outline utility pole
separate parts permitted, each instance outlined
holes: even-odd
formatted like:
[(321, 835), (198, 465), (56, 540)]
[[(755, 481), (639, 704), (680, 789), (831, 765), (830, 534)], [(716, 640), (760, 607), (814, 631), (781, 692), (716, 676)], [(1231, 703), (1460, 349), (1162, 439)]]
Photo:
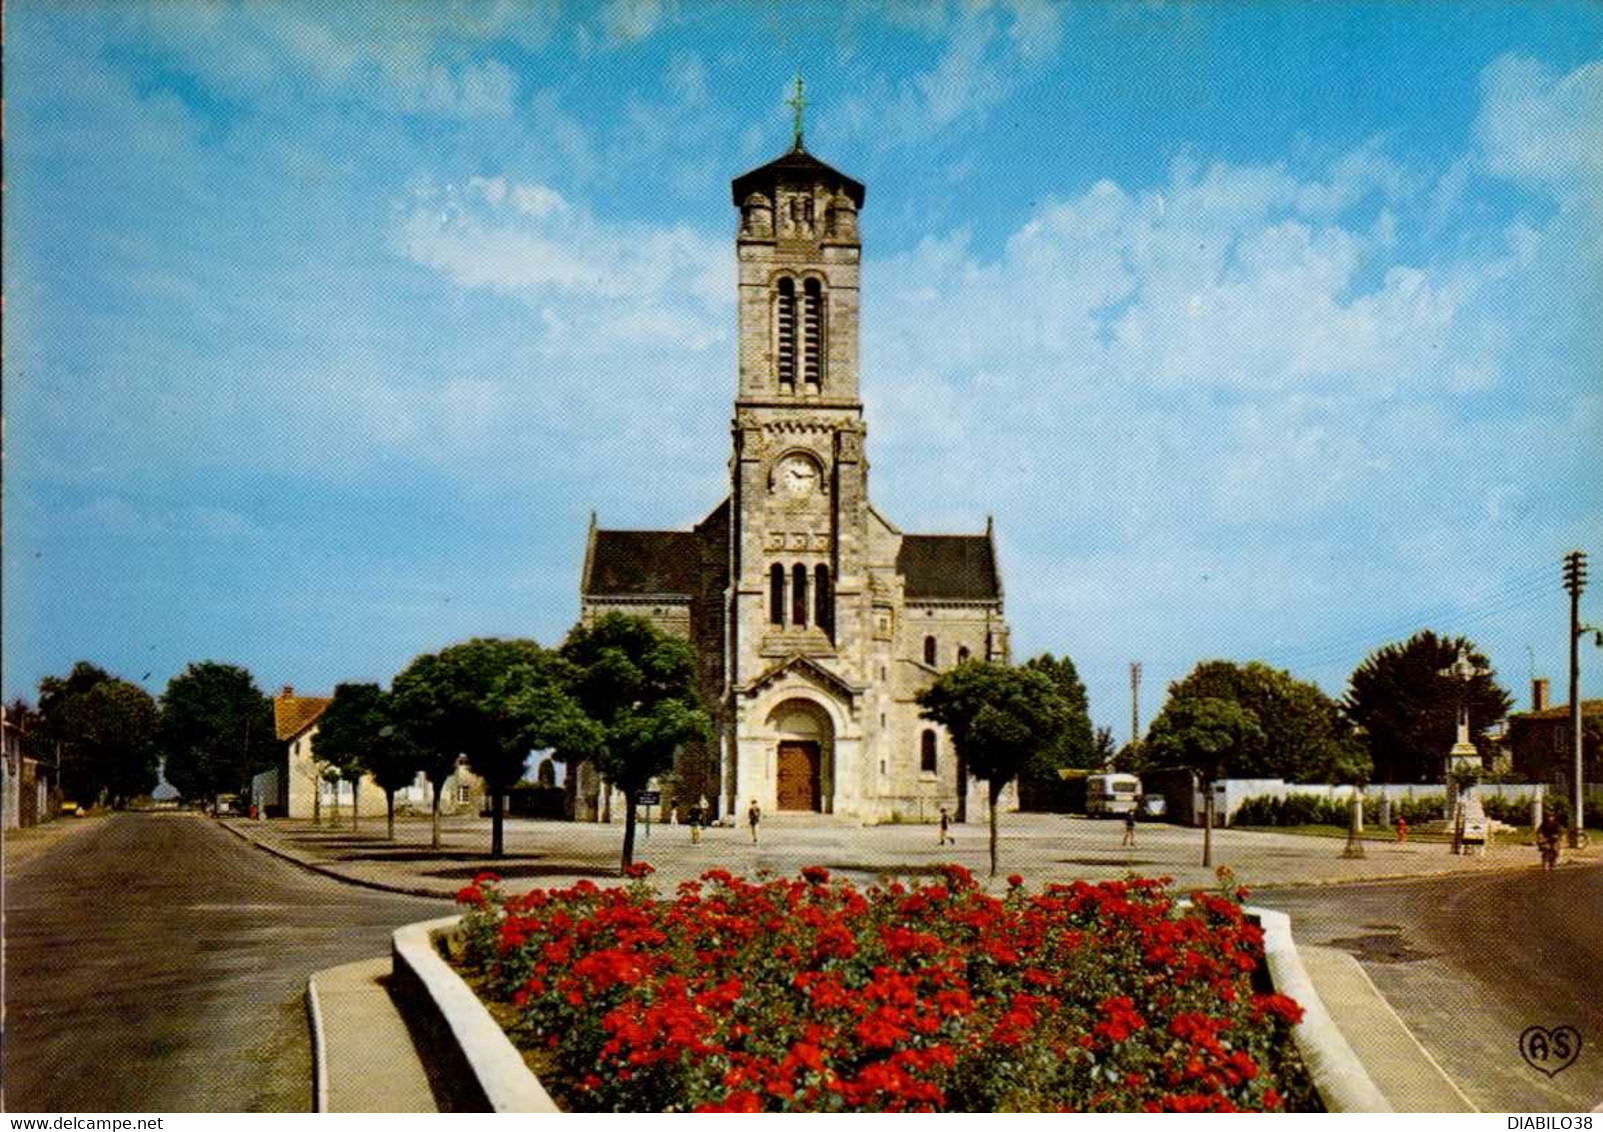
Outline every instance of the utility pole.
[(1131, 662), (1130, 669), (1132, 704), (1131, 740), (1132, 744), (1139, 742), (1140, 736), (1139, 690), (1143, 664), (1139, 662)]
[(1580, 688), (1579, 643), (1583, 630), (1580, 618), (1580, 596), (1586, 584), (1586, 553), (1576, 549), (1564, 557), (1564, 586), (1570, 596), (1569, 671), (1569, 702), (1570, 733), (1573, 751), (1572, 818), (1569, 833), (1569, 846), (1578, 847), (1584, 827), (1584, 777)]

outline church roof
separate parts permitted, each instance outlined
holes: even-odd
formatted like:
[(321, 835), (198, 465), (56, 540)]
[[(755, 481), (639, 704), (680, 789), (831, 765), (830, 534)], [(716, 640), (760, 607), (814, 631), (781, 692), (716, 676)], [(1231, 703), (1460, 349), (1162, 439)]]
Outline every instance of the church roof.
[(583, 586), (584, 595), (694, 595), (699, 589), (700, 548), (697, 536), (691, 532), (643, 530), (598, 530), (594, 532), (594, 545)]
[(896, 564), (897, 571), (905, 578), (905, 595), (909, 599), (1000, 601), (1001, 593), (992, 541), (988, 535), (923, 535), (909, 534), (903, 536)]
[(778, 158), (735, 178), (732, 183), (732, 199), (737, 207), (743, 204), (749, 194), (764, 188), (779, 177), (794, 178), (821, 176), (836, 179), (856, 208), (861, 208), (865, 199), (866, 189), (862, 183), (842, 173), (800, 148), (794, 148)]

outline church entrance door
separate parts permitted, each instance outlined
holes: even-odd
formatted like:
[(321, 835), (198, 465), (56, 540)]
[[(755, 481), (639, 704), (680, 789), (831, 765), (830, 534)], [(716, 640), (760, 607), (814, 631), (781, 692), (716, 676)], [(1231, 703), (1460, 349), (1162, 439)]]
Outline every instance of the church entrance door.
[(815, 741), (787, 741), (780, 741), (778, 750), (777, 805), (779, 810), (820, 812), (821, 808), (821, 745)]

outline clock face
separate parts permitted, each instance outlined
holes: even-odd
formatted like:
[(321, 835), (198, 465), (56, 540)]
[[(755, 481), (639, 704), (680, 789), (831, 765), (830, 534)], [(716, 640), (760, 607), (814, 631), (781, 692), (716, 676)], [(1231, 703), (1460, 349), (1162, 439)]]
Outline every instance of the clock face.
[(820, 475), (817, 465), (808, 457), (797, 454), (789, 456), (782, 460), (776, 468), (774, 487), (777, 492), (792, 498), (803, 498), (814, 492), (818, 486)]

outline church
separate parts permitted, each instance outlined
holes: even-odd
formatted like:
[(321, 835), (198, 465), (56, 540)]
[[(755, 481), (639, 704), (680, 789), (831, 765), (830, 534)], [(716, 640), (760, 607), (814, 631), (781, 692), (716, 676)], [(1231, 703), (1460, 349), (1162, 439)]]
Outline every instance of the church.
[[(663, 813), (707, 800), (719, 815), (739, 814), (754, 799), (765, 812), (810, 811), (868, 821), (933, 819), (941, 807), (978, 816), (982, 806), (942, 728), (921, 718), (914, 697), (942, 671), (970, 658), (1006, 661), (1010, 652), (992, 524), (975, 534), (915, 534), (902, 531), (871, 503), (864, 413), (858, 384), (862, 185), (804, 149), (799, 106), (792, 150), (732, 181), (738, 267), (738, 380), (734, 398), (728, 496), (690, 531), (608, 529), (591, 520), (582, 566), (581, 619), (586, 624), (611, 611), (642, 615), (695, 644), (702, 696), (717, 723), (717, 743), (683, 749), (661, 787)], [(577, 783), (576, 817), (607, 820), (616, 801), (594, 779)]]

